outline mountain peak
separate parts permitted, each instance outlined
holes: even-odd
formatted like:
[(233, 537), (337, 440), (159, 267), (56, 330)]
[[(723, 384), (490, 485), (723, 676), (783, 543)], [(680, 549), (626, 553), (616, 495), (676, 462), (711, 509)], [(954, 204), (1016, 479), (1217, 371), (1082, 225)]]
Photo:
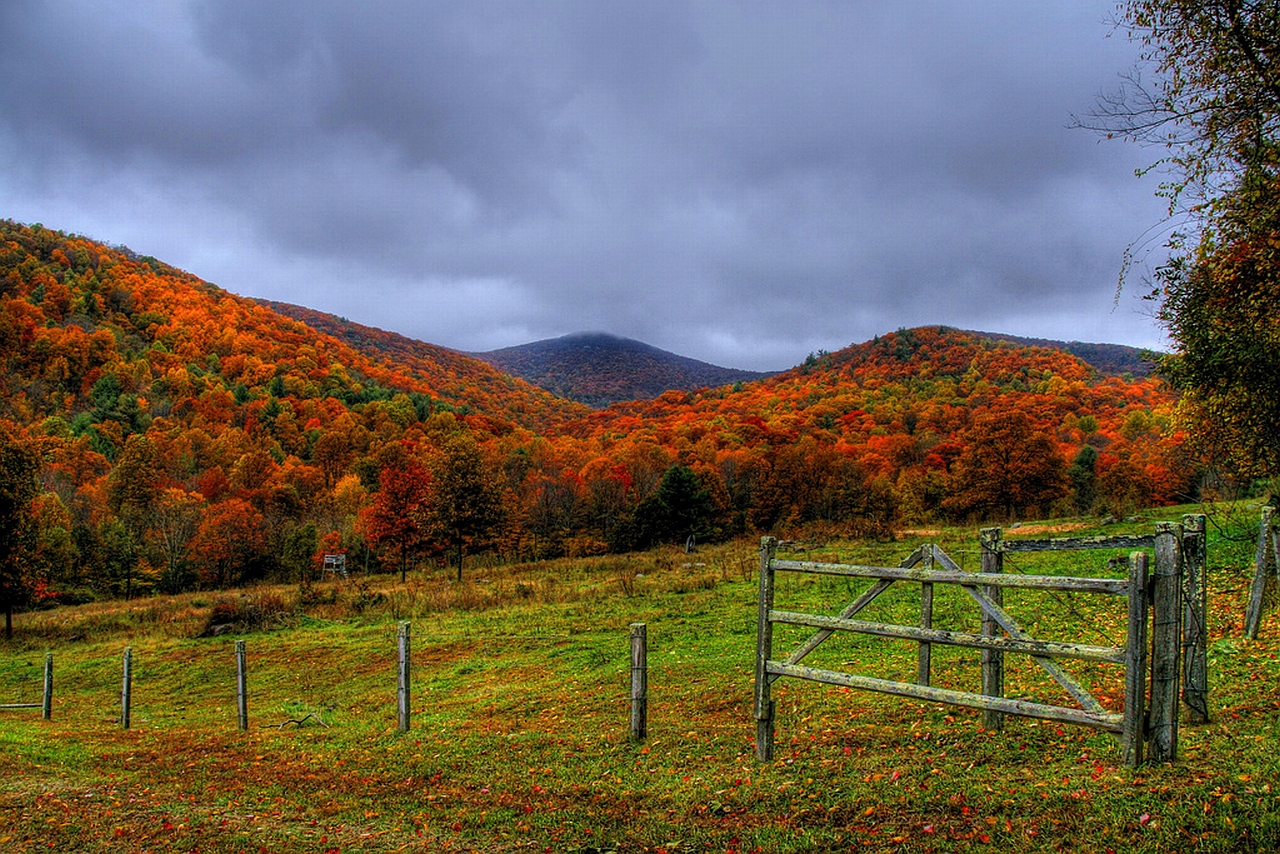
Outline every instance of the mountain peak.
[(651, 399), (669, 390), (686, 391), (764, 378), (771, 374), (722, 367), (672, 353), (637, 340), (599, 331), (586, 331), (471, 355), (496, 367), (562, 397), (600, 408), (622, 401)]

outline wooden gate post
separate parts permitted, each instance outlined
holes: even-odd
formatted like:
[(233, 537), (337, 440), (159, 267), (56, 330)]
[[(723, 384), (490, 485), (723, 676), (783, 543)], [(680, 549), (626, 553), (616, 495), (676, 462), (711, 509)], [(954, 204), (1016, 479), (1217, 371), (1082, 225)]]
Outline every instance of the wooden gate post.
[(122, 682), (120, 726), (126, 730), (130, 728), (132, 667), (132, 652), (131, 647), (126, 647), (123, 654), (122, 671)]
[(409, 732), (411, 719), (411, 688), (410, 684), (411, 646), (411, 630), (409, 622), (403, 621), (398, 624), (398, 727), (400, 732)]
[(1256, 641), (1261, 622), (1266, 582), (1269, 552), (1275, 561), (1277, 576), (1280, 580), (1280, 538), (1273, 529), (1272, 525), (1274, 508), (1265, 506), (1262, 510), (1255, 559), (1255, 574), (1251, 585), (1245, 620), (1245, 638)]
[(1157, 524), (1155, 539), (1155, 566), (1152, 579), (1152, 649), (1149, 738), (1149, 759), (1158, 762), (1176, 762), (1178, 750), (1178, 723), (1180, 699), (1182, 591), (1181, 562), (1178, 550), (1179, 526), (1167, 522)]
[(758, 621), (754, 701), (754, 714), (757, 722), (756, 745), (757, 761), (770, 761), (773, 757), (775, 717), (775, 705), (771, 698), (769, 675), (766, 664), (772, 657), (772, 624), (769, 613), (773, 609), (775, 572), (772, 563), (777, 547), (777, 539), (765, 536), (761, 542), (758, 605)]
[(53, 652), (48, 652), (46, 656), (43, 685), (42, 716), (44, 720), (51, 720), (52, 712), (53, 678), (53, 665), (54, 661)]
[(1206, 518), (1203, 514), (1187, 514), (1182, 517), (1182, 532), (1181, 549), (1183, 565), (1184, 609), (1183, 642), (1183, 700), (1188, 710), (1188, 722), (1193, 723), (1204, 723), (1209, 721), (1209, 691), (1207, 665), (1208, 630), (1207, 621), (1207, 563)]
[(1130, 767), (1139, 767), (1144, 760), (1146, 699), (1148, 587), (1148, 554), (1138, 551), (1130, 555), (1127, 598), (1128, 616), (1125, 652), (1125, 694), (1121, 738), (1121, 749), (1124, 763)]
[(631, 699), (630, 736), (633, 741), (642, 741), (647, 738), (647, 624), (638, 622), (630, 624)]
[[(992, 697), (1003, 697), (1004, 683), (1004, 667), (1003, 652), (995, 649), (984, 649), (981, 654), (982, 694)], [(981, 572), (986, 573), (1001, 573), (1003, 568), (1002, 531), (999, 527), (982, 529), (980, 533), (981, 557)], [(1002, 731), (1004, 722), (1004, 713), (992, 710), (983, 710), (983, 727), (989, 731)], [(982, 616), (981, 635), (988, 638), (999, 636), (1000, 625), (984, 611)], [(983, 587), (983, 593), (996, 605), (1003, 605), (1002, 589), (995, 586)]]
[(239, 730), (244, 731), (248, 729), (247, 664), (246, 640), (235, 640), (235, 650), (236, 672), (238, 724)]

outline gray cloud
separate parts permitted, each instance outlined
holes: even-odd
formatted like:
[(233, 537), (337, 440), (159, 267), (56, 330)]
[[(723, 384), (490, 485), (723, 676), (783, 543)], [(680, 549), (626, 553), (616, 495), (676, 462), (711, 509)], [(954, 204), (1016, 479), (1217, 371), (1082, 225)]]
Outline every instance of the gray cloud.
[(0, 214), (134, 246), (245, 295), (294, 301), (448, 346), (476, 351), (589, 328), (610, 331), (720, 364), (772, 369), (906, 325), (937, 323), (1029, 335), (1150, 345), (1162, 339), (1152, 320), (1113, 298), (1123, 251), (1162, 215), (1151, 184), (1132, 177), (1150, 155), (1067, 127), (1134, 60), (1135, 50), (1102, 23), (1112, 4), (992, 2), (623, 3), (575, 2), (380, 3), (123, 0), (9, 0), (0, 14)]

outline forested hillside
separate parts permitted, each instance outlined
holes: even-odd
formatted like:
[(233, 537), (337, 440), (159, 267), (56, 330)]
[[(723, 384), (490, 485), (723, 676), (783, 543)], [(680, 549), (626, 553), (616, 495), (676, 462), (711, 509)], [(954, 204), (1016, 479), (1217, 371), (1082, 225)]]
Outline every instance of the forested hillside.
[(1105, 378), (1061, 350), (1019, 347), (944, 328), (901, 330), (836, 353), (811, 357), (791, 371), (765, 380), (663, 395), (592, 412), (458, 354), (298, 308), (291, 317), (154, 260), (46, 229), (4, 222), (0, 224), (1, 451), (38, 455), (37, 498), (0, 520), (21, 535), (22, 560), (0, 566), (0, 595), (9, 598), (132, 594), (147, 589), (230, 585), (261, 577), (301, 578), (328, 552), (406, 572), (434, 555), (458, 566), (480, 550), (525, 557), (593, 553), (751, 533), (890, 536), (895, 527), (938, 519), (1014, 519), (1033, 513), (1121, 512), (1193, 493), (1198, 475), (1169, 424), (1173, 398), (1158, 382)]

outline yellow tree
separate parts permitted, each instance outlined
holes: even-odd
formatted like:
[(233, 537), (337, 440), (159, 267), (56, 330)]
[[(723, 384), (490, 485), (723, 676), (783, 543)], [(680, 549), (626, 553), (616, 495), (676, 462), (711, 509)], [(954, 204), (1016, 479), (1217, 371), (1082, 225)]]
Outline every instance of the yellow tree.
[(463, 560), (466, 550), (485, 547), (495, 538), (506, 516), (499, 476), (485, 461), (475, 440), (469, 433), (458, 431), (448, 436), (432, 468), (434, 493), (423, 520), (424, 524), (456, 559), (457, 580), (461, 582)]

